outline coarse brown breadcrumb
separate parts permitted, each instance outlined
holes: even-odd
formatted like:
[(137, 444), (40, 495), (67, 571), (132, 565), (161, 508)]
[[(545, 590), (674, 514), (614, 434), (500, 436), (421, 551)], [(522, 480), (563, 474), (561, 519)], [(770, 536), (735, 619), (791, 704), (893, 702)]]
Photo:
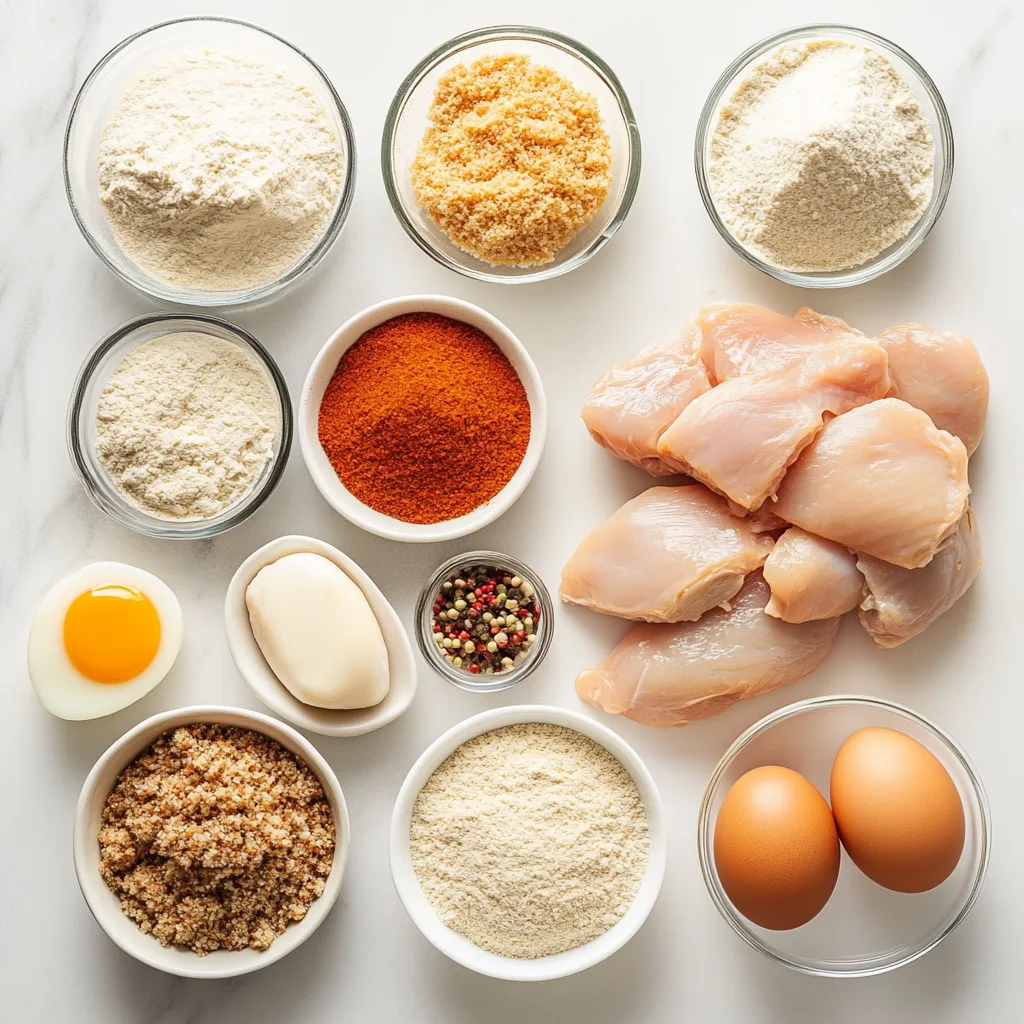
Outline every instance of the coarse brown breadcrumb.
[(457, 246), (493, 265), (529, 266), (546, 263), (598, 212), (608, 194), (612, 180), (612, 149), (595, 96), (580, 91), (554, 70), (534, 63), (521, 54), (487, 55), (467, 66), (459, 63), (439, 79), (429, 114), (429, 124), (411, 168), (412, 183), (417, 202)]
[(321, 785), (308, 766), (270, 737), (248, 729), (210, 724), (183, 726), (162, 735), (120, 774), (104, 806), (99, 834), (102, 876), (129, 918), (164, 945), (187, 946), (201, 956), (217, 949), (265, 949), (322, 894), (333, 862), (336, 835), (331, 810)]

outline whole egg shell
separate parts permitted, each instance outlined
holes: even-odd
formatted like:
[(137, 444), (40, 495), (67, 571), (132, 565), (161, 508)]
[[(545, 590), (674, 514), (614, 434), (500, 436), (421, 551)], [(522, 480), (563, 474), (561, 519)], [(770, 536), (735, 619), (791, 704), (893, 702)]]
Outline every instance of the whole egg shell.
[(797, 928), (814, 918), (826, 904), (836, 885), (840, 862), (840, 845), (832, 815), (823, 796), (806, 778), (788, 768), (765, 765), (747, 772), (734, 783), (725, 797), (717, 815), (714, 836), (714, 861), (721, 884), (737, 910), (752, 923), (774, 931)]
[[(145, 696), (167, 675), (180, 650), (183, 634), (182, 608), (172, 590), (156, 576), (131, 565), (110, 561), (90, 563), (58, 581), (39, 602), (30, 627), (27, 656), (29, 676), (38, 698), (46, 710), (64, 720), (85, 720), (99, 718), (119, 711)], [(122, 586), (136, 591), (150, 600), (159, 621), (160, 634), (156, 653), (147, 666), (133, 678), (117, 683), (97, 682), (81, 673), (69, 657), (63, 638), (64, 623), (72, 603), (85, 592), (106, 586)]]
[(843, 846), (856, 866), (875, 882), (891, 890), (908, 893), (924, 892), (942, 883), (957, 867), (965, 841), (965, 818), (961, 797), (950, 775), (938, 759), (917, 740), (897, 730), (871, 726), (854, 733), (841, 745), (833, 764), (830, 785), (832, 809)]

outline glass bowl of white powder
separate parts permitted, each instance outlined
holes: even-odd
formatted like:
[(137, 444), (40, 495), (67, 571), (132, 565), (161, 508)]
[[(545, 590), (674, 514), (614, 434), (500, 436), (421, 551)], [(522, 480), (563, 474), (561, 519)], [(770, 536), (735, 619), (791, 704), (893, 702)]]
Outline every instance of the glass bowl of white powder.
[(325, 256), (345, 223), (354, 193), (356, 164), (353, 129), (347, 111), (329, 79), (313, 61), (286, 41), (258, 27), (230, 19), (203, 17), (169, 21), (140, 31), (114, 47), (87, 76), (72, 106), (64, 142), (64, 179), (71, 210), (87, 242), (108, 267), (129, 284), (164, 301), (204, 307), (236, 305), (263, 300), (300, 278)]
[(754, 44), (727, 66), (705, 102), (696, 131), (694, 160), (700, 194), (714, 225), (729, 245), (759, 271), (797, 287), (840, 288), (870, 281), (902, 263), (925, 239), (944, 208), (953, 173), (953, 136), (948, 114), (938, 88), (920, 64), (899, 46), (875, 34), (848, 26), (821, 24), (789, 29)]
[(115, 521), (148, 536), (170, 539), (207, 539), (230, 529), (251, 516), (272, 493), (284, 472), (291, 445), (293, 417), (286, 381), (272, 357), (252, 335), (224, 320), (203, 314), (162, 313), (145, 315), (122, 324), (102, 339), (85, 360), (72, 391), (67, 420), (68, 445), (74, 467), (93, 503)]

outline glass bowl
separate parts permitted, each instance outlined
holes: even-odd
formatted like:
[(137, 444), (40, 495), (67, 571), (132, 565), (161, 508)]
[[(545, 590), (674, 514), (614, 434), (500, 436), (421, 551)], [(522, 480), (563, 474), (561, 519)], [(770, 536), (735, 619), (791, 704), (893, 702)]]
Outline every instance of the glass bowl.
[[(125, 322), (105, 336), (87, 357), (74, 384), (67, 419), (68, 445), (74, 467), (93, 503), (115, 521), (145, 535), (170, 539), (206, 539), (231, 529), (252, 515), (272, 493), (284, 472), (290, 449), (293, 425), (291, 404), (284, 376), (266, 349), (248, 332), (221, 319), (202, 314), (160, 313), (147, 315)], [(184, 331), (208, 334), (241, 347), (261, 365), (278, 400), (279, 416), (273, 453), (255, 484), (243, 498), (216, 516), (202, 519), (172, 520), (156, 517), (128, 502), (111, 479), (96, 452), (96, 418), (98, 399), (112, 373), (129, 351), (160, 336)]]
[[(326, 75), (310, 58), (282, 38), (246, 22), (216, 17), (190, 17), (157, 24), (130, 36), (107, 53), (86, 77), (71, 108), (64, 141), (64, 177), (66, 193), (74, 218), (89, 245), (114, 273), (138, 289), (166, 302), (209, 307), (241, 304), (265, 299), (298, 279), (323, 259), (342, 229), (352, 204), (356, 175), (356, 159), (353, 130), (346, 108)], [(98, 150), (103, 128), (114, 106), (129, 85), (152, 64), (182, 52), (215, 49), (254, 56), (287, 71), (315, 95), (334, 124), (345, 158), (344, 175), (334, 209), (318, 238), (304, 255), (274, 278), (244, 290), (193, 290), (163, 281), (129, 258), (111, 230), (99, 199), (97, 175)]]
[[(935, 84), (921, 65), (903, 49), (883, 37), (854, 27), (832, 24), (815, 24), (790, 29), (771, 36), (755, 44), (741, 54), (727, 67), (710, 92), (699, 117), (695, 137), (694, 164), (699, 189), (705, 207), (715, 227), (732, 248), (757, 269), (782, 282), (804, 288), (840, 288), (865, 283), (898, 266), (917, 249), (936, 223), (945, 205), (953, 174), (954, 152), (952, 128), (945, 104)], [(878, 52), (892, 62), (917, 99), (928, 120), (935, 145), (932, 196), (922, 216), (906, 236), (863, 264), (846, 270), (831, 272), (802, 272), (787, 270), (762, 259), (733, 235), (720, 216), (713, 200), (709, 179), (710, 141), (717, 125), (719, 112), (751, 67), (782, 45), (816, 39), (832, 39), (864, 46)]]
[[(963, 921), (978, 897), (987, 870), (991, 839), (991, 823), (987, 797), (975, 768), (957, 743), (937, 726), (911, 710), (891, 702), (863, 696), (834, 696), (808, 699), (780, 709), (751, 726), (729, 748), (711, 775), (700, 806), (697, 841), (701, 870), (711, 898), (726, 921), (745, 942), (775, 962), (807, 974), (830, 977), (869, 976), (888, 972), (918, 959), (941, 942)], [(938, 758), (954, 781), (964, 806), (966, 829), (964, 849), (956, 869), (941, 885), (925, 893), (907, 894), (890, 891), (874, 883), (855, 866), (843, 849), (838, 883), (826, 907), (809, 923), (790, 931), (772, 931), (752, 924), (735, 909), (719, 881), (713, 855), (714, 826), (719, 808), (730, 787), (742, 774), (760, 765), (779, 765), (800, 772), (827, 797), (832, 763), (840, 745), (852, 733), (867, 726), (891, 727), (916, 739)]]
[[(497, 692), (510, 688), (527, 678), (542, 662), (549, 650), (553, 636), (553, 604), (548, 589), (539, 575), (519, 559), (494, 551), (472, 551), (446, 560), (431, 576), (420, 593), (414, 615), (414, 630), (420, 651), (429, 666), (440, 676), (461, 689), (483, 693)], [(477, 565), (487, 565), (507, 569), (532, 585), (541, 610), (541, 620), (536, 633), (537, 637), (528, 654), (519, 665), (506, 672), (492, 675), (475, 675), (450, 665), (445, 661), (433, 636), (433, 600), (444, 581), (465, 569)]]
[[(641, 161), (640, 136), (629, 101), (613, 71), (601, 58), (570, 37), (539, 28), (515, 25), (503, 25), (479, 29), (456, 36), (427, 55), (402, 82), (388, 112), (382, 137), (381, 158), (383, 179), (391, 205), (405, 231), (425, 253), (445, 267), (477, 280), (511, 284), (546, 280), (568, 272), (584, 264), (610, 240), (625, 219), (637, 190)], [(510, 52), (521, 53), (536, 62), (548, 66), (597, 99), (613, 151), (613, 180), (607, 199), (592, 219), (556, 254), (554, 261), (533, 267), (494, 266), (458, 248), (415, 202), (409, 169), (428, 123), (427, 116), (438, 80), (455, 65)]]

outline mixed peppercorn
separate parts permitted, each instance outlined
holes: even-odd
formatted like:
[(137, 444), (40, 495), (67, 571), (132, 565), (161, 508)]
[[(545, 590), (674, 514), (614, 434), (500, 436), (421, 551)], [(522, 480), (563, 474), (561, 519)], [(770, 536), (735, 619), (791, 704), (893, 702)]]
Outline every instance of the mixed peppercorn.
[(542, 610), (532, 585), (513, 573), (498, 567), (480, 565), (465, 568), (460, 574), (443, 582), (433, 602), (432, 613), (433, 636), (444, 659), (453, 666), (474, 674), (498, 674), (509, 671), (525, 659), (536, 639)]

